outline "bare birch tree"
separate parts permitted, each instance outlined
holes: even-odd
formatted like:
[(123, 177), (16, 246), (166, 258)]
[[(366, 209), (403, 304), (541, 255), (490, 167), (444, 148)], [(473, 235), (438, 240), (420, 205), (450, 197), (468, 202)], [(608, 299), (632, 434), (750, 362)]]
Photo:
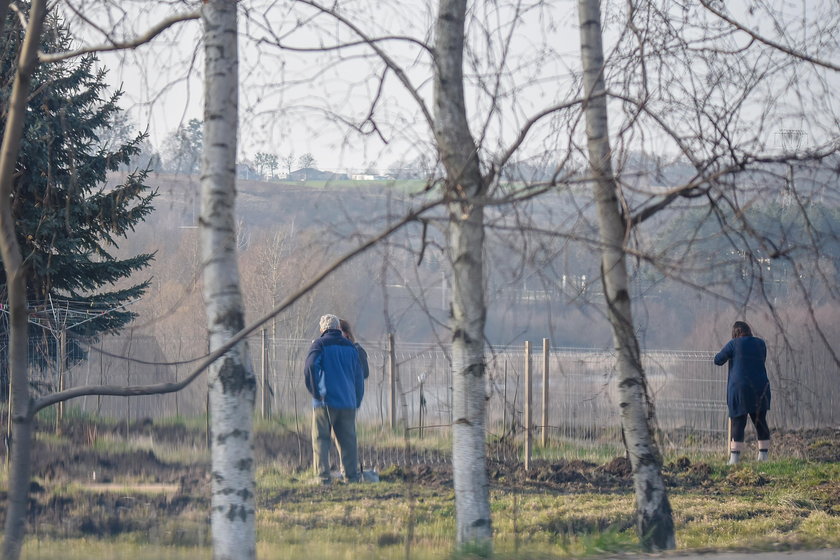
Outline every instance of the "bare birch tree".
[(477, 546), (489, 552), (492, 548), (492, 528), (489, 501), (489, 489), (486, 460), (486, 372), (484, 350), (484, 333), (486, 310), (484, 292), (485, 282), (483, 265), (484, 239), (484, 206), (487, 188), (479, 166), (478, 149), (469, 129), (464, 94), (463, 65), (465, 34), (466, 0), (440, 0), (435, 29), (434, 134), (446, 174), (445, 190), (448, 199), (449, 229), (448, 251), (452, 272), (452, 302), (453, 444), (452, 455), (456, 505), (456, 536), (458, 547)]
[[(784, 346), (790, 346), (784, 320), (795, 313), (785, 312), (777, 304), (779, 270), (792, 270), (784, 280), (790, 300), (800, 298), (815, 336), (830, 349), (830, 341), (814, 309), (818, 293), (832, 294), (831, 272), (820, 255), (824, 244), (836, 235), (828, 228), (819, 226), (824, 191), (837, 172), (830, 169), (836, 159), (837, 113), (830, 108), (832, 74), (838, 70), (828, 55), (839, 48), (830, 30), (839, 13), (822, 2), (818, 18), (789, 12), (780, 3), (768, 2), (746, 7), (709, 2), (679, 8), (668, 2), (579, 2), (589, 161), (598, 209), (604, 290), (617, 349), (623, 424), (634, 469), (640, 537), (646, 549), (673, 547), (673, 525), (652, 437), (640, 442), (637, 436), (651, 433), (652, 404), (644, 382), (630, 306), (631, 293), (626, 270), (627, 254), (668, 278), (719, 299), (732, 314), (761, 316), (764, 324), (774, 324)], [(682, 176), (663, 185), (666, 165), (633, 166), (629, 149), (657, 144), (666, 157), (682, 165)], [(786, 121), (808, 128), (816, 139), (808, 150), (773, 147), (774, 136), (787, 134)], [(641, 229), (653, 216), (676, 223), (671, 235)], [(604, 49), (600, 9), (609, 10), (611, 49)], [(803, 235), (786, 225), (766, 223), (769, 216), (802, 224)], [(797, 189), (792, 180), (794, 165), (804, 177), (804, 186)], [(608, 101), (618, 122), (608, 129)], [(636, 435), (628, 432), (628, 423), (638, 427)], [(703, 247), (716, 238), (712, 252)], [(815, 289), (812, 280), (826, 287)]]
[[(354, 49), (361, 41), (370, 51), (373, 66), (383, 66), (387, 69), (374, 79), (382, 89), (386, 75), (395, 74), (398, 84), (416, 104), (414, 108), (432, 132), (444, 173), (442, 194), (447, 204), (448, 256), (452, 270), (451, 320), (453, 391), (453, 464), (456, 499), (456, 538), (458, 547), (473, 547), (490, 552), (492, 531), (486, 458), (486, 396), (487, 386), (484, 351), (486, 306), (484, 294), (484, 229), (483, 216), (489, 182), (482, 174), (477, 143), (471, 135), (466, 109), (464, 74), (466, 0), (441, 0), (436, 9), (433, 44), (406, 37), (387, 39), (418, 47), (423, 56), (432, 53), (431, 75), (434, 86), (434, 115), (428, 108), (420, 89), (411, 82), (410, 73), (377, 36), (367, 34), (359, 22), (372, 23), (377, 19), (349, 11), (340, 11), (311, 0), (300, 0), (299, 4), (307, 6), (336, 20), (356, 38), (348, 40), (339, 34), (336, 48)], [(319, 49), (293, 48), (285, 33), (268, 28), (261, 43), (272, 42), (281, 48), (297, 52), (311, 52)], [(385, 131), (376, 118), (376, 98), (371, 100), (371, 113), (361, 130), (371, 126), (381, 138)], [(341, 123), (350, 121), (336, 116)]]
[[(14, 173), (19, 151), (32, 75), (37, 64), (37, 51), (47, 10), (46, 0), (34, 0), (31, 7), (27, 29), (20, 53), (11, 96), (9, 100), (0, 156), (0, 249), (6, 274), (10, 319), (9, 347), (10, 399), (10, 414), (12, 422), (12, 453), (2, 554), (5, 560), (15, 560), (19, 558), (24, 537), (31, 471), (31, 450), (35, 412), (29, 390), (28, 365), (28, 313), (24, 262), (16, 236), (14, 219), (12, 213)], [(4, 9), (0, 16), (5, 21), (6, 14)]]
[[(204, 293), (211, 351), (221, 347), (245, 326), (237, 258), (235, 203), (235, 171), (238, 119), (238, 57), (237, 4), (226, 0), (212, 0), (204, 3), (201, 16), (204, 27), (205, 81), (204, 147), (201, 171), (201, 216), (200, 220)], [(247, 345), (243, 340), (210, 367), (208, 380), (211, 422), (212, 477), (211, 518), (215, 560), (247, 559), (256, 557), (255, 468), (253, 453), (253, 415), (256, 396), (256, 382)]]
[[(214, 362), (210, 377), (213, 429), (213, 483), (212, 519), (215, 558), (246, 558), (255, 556), (254, 469), (252, 450), (252, 418), (256, 386), (244, 338), (306, 294), (344, 263), (416, 219), (420, 214), (441, 203), (436, 199), (335, 261), (269, 314), (250, 327), (245, 328), (236, 258), (236, 236), (234, 214), (238, 76), (236, 2), (205, 2), (201, 15), (205, 24), (205, 57), (207, 78), (205, 147), (202, 176), (202, 244), (204, 283), (211, 353), (181, 382), (145, 386), (125, 387), (104, 385), (77, 387), (33, 399), (29, 396), (26, 366), (26, 341), (12, 334), (12, 343), (20, 352), (11, 351), (12, 360), (17, 360), (13, 398), (13, 419), (22, 421), (22, 430), (16, 429), (13, 470), (4, 546), (4, 558), (17, 559), (23, 539), (30, 467), (29, 455), (34, 413), (59, 402), (86, 395), (132, 396), (176, 392), (192, 382)], [(19, 249), (15, 253), (13, 221), (9, 217), (10, 187), (20, 133), (3, 135), (3, 202), (0, 208), (4, 236), (0, 241), (10, 284), (23, 277), (13, 267), (21, 262)], [(20, 65), (15, 92), (23, 92), (35, 63), (40, 29), (27, 33), (26, 63)], [(26, 333), (26, 303), (15, 303), (24, 292), (9, 286), (13, 328), (18, 326), (17, 333)], [(62, 60), (83, 53), (136, 46), (142, 41), (113, 41), (102, 48), (85, 47), (73, 52), (44, 55), (43, 60)], [(9, 110), (8, 130), (19, 130), (26, 94), (11, 96), (20, 102)], [(36, 2), (29, 20), (39, 24), (44, 21), (45, 3)], [(168, 19), (161, 28), (198, 16), (187, 14)], [(142, 37), (153, 37), (159, 29)]]
[[(18, 158), (32, 75), (38, 63), (62, 60), (82, 53), (47, 56), (38, 51), (49, 6), (42, 0), (34, 0), (27, 14), (25, 35), (21, 45), (11, 96), (5, 109), (6, 125), (0, 150), (0, 250), (6, 275), (10, 318), (9, 325), (10, 418), (12, 425), (12, 439), (8, 497), (2, 551), (2, 557), (7, 560), (15, 560), (19, 558), (24, 539), (30, 483), (32, 444), (35, 414), (46, 407), (83, 394), (155, 394), (163, 388), (84, 387), (36, 398), (30, 394), (28, 323), (29, 315), (26, 292), (26, 265), (17, 240), (12, 210), (15, 170)], [(0, 6), (0, 18), (5, 22), (9, 3), (4, 1)], [(154, 32), (145, 41), (155, 36)]]
[[(806, 286), (801, 278), (817, 279), (831, 295), (831, 272), (821, 255), (833, 232), (816, 226), (820, 214), (829, 209), (833, 161), (837, 154), (836, 130), (840, 120), (831, 100), (836, 90), (837, 68), (831, 61), (839, 50), (835, 32), (838, 13), (836, 3), (817, 1), (795, 10), (781, 2), (764, 2), (748, 6), (707, 2), (677, 8), (672, 2), (602, 2), (611, 44), (605, 72), (613, 126), (612, 160), (616, 165), (623, 215), (635, 238), (624, 243), (644, 268), (711, 298), (735, 315), (749, 315), (778, 334), (781, 345), (791, 350), (789, 317), (806, 308), (809, 326), (827, 350), (832, 346), (814, 311), (815, 286)], [(800, 222), (803, 236), (786, 230), (785, 220)], [(670, 235), (654, 229), (664, 221), (674, 224)], [(783, 145), (791, 133), (796, 136), (798, 149)], [(640, 155), (649, 162), (641, 167), (627, 162)], [(783, 303), (778, 299), (780, 286), (790, 290)], [(776, 224), (767, 224), (767, 214), (776, 214)], [(694, 321), (714, 321), (713, 313)], [(792, 179), (795, 173), (802, 178), (798, 186)], [(795, 296), (801, 300), (801, 306), (789, 301)]]
[(661, 471), (662, 461), (655, 443), (651, 422), (653, 411), (641, 359), (641, 354), (631, 310), (631, 301), (624, 247), (630, 230), (619, 204), (619, 189), (612, 169), (607, 106), (607, 94), (604, 77), (605, 68), (601, 32), (600, 0), (579, 0), (582, 69), (584, 74), (584, 105), (589, 162), (592, 175), (592, 187), (597, 211), (601, 246), (601, 271), (608, 318), (612, 328), (614, 345), (617, 353), (618, 381), (622, 427), (632, 466), (636, 500), (637, 533), (645, 550), (675, 549), (675, 535), (672, 513)]

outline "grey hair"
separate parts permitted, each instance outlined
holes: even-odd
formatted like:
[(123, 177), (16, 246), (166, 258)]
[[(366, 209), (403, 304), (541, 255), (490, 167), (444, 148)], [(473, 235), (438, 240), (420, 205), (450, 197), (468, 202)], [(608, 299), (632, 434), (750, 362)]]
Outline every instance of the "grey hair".
[(337, 316), (330, 314), (325, 314), (320, 319), (320, 332), (324, 332), (330, 329), (335, 329), (340, 330), (340, 324), (339, 319)]

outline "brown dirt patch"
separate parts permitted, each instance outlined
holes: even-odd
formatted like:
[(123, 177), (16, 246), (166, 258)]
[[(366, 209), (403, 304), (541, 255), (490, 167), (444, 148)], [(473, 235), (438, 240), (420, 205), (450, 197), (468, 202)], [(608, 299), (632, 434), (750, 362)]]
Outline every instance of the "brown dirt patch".
[(171, 484), (122, 484), (100, 483), (94, 483), (92, 484), (86, 484), (81, 487), (86, 491), (93, 492), (133, 492), (156, 494), (175, 494), (180, 489), (179, 485)]
[(394, 465), (384, 469), (379, 472), (380, 480), (390, 482), (422, 483), (425, 486), (429, 486), (450, 487), (452, 483), (452, 470), (450, 465), (422, 465), (406, 466)]
[(687, 488), (709, 486), (711, 483), (710, 477), (712, 473), (712, 469), (710, 465), (704, 462), (693, 463), (689, 458), (683, 456), (670, 463), (664, 465), (663, 471), (667, 484), (671, 487), (678, 487)]
[[(46, 495), (34, 497), (30, 500), (29, 525), (33, 534), (52, 535), (63, 538), (81, 538), (87, 536), (113, 536), (127, 532), (160, 530), (167, 520), (180, 516), (188, 516), (204, 522), (209, 506), (209, 492), (197, 493), (192, 488), (187, 491), (181, 486), (175, 486), (175, 492), (156, 492), (152, 489), (139, 493), (134, 489), (130, 492), (99, 491), (95, 488), (70, 495)], [(172, 490), (168, 484), (164, 490)]]
[(130, 451), (123, 453), (103, 452), (88, 448), (75, 448), (65, 445), (58, 445), (36, 441), (33, 450), (32, 463), (34, 477), (50, 481), (65, 481), (69, 480), (108, 483), (118, 479), (124, 480), (128, 479), (159, 483), (166, 482), (177, 482), (184, 473), (201, 467), (191, 466), (175, 463), (166, 463), (157, 458), (153, 451)]
[(834, 515), (840, 515), (840, 481), (831, 481), (820, 484), (816, 489), (816, 500), (822, 509), (828, 513)]
[(754, 487), (766, 485), (769, 481), (764, 475), (755, 471), (749, 466), (740, 466), (731, 470), (727, 476), (725, 481), (730, 485), (738, 487)]
[(772, 454), (779, 457), (790, 457), (819, 462), (840, 462), (840, 429), (832, 428), (825, 428), (821, 429), (814, 429), (780, 432), (772, 432)]
[(632, 467), (630, 461), (625, 457), (617, 457), (601, 467), (600, 466), (601, 471), (607, 474), (618, 477), (629, 477), (632, 473)]
[[(526, 471), (520, 463), (512, 462), (489, 461), (488, 472), (491, 483), (495, 486), (513, 489), (525, 490), (536, 487), (542, 487), (546, 489), (557, 489), (578, 490), (627, 488), (633, 484), (629, 469), (629, 461), (627, 468), (607, 467), (586, 461), (561, 459), (556, 461), (537, 460), (532, 462), (530, 469)], [(452, 467), (448, 464), (436, 465), (392, 466), (379, 471), (380, 480), (418, 483), (426, 487), (443, 487), (450, 488), (452, 484)], [(611, 463), (620, 464), (623, 458), (618, 458)]]

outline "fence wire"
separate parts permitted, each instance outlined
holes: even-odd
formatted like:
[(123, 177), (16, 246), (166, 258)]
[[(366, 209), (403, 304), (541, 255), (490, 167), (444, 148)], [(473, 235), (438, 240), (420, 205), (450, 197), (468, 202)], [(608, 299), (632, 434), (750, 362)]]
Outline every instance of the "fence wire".
[[(387, 342), (361, 341), (368, 353), (370, 370), (364, 401), (358, 415), (361, 460), (370, 465), (418, 463), (433, 464), (448, 461), (449, 428), (452, 422), (452, 370), (448, 347), (398, 342), (390, 349)], [(544, 356), (541, 349), (531, 352), (532, 390), (532, 426), (535, 454), (546, 459), (567, 457), (570, 449), (598, 448), (619, 453), (622, 448), (614, 352), (575, 348), (550, 348), (548, 355), (548, 393), (544, 397)], [(727, 434), (726, 396), (726, 368), (713, 366), (711, 351), (645, 351), (642, 356), (649, 392), (655, 406), (657, 439), (666, 451), (695, 451), (725, 448)], [(189, 374), (208, 346), (205, 340), (135, 336), (109, 337), (86, 349), (86, 354), (71, 356), (62, 372), (54, 359), (33, 367), (31, 378), (37, 391), (91, 384), (139, 385), (177, 381)], [(770, 418), (774, 429), (811, 428), (840, 425), (840, 409), (833, 405), (840, 394), (836, 364), (827, 356), (809, 354), (805, 359), (781, 352), (769, 360), (774, 403)], [(311, 399), (303, 384), (303, 363), (311, 340), (269, 338), (264, 335), (251, 338), (249, 344), (258, 381), (257, 415), (285, 419), (284, 425), (295, 425), (308, 439)], [(486, 362), (488, 451), (492, 459), (503, 461), (522, 460), (525, 426), (525, 349), (496, 347), (489, 350)], [(141, 397), (85, 397), (69, 404), (92, 414), (130, 421), (178, 416), (194, 416), (206, 413), (206, 377), (202, 376), (182, 393)], [(414, 443), (408, 452), (403, 434)], [(391, 430), (392, 415), (399, 429)], [(392, 391), (396, 409), (391, 411)], [(809, 367), (794, 367), (803, 361)]]

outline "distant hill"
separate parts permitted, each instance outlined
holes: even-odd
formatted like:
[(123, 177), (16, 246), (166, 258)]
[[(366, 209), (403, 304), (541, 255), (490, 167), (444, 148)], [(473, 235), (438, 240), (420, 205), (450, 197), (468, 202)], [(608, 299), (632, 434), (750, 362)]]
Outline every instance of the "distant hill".
[(289, 173), (287, 180), (290, 181), (320, 181), (341, 180), (345, 180), (349, 179), (348, 175), (343, 173), (336, 173), (325, 171), (321, 171), (314, 168), (303, 168)]
[[(407, 192), (422, 190), (423, 181), (352, 181), (343, 174), (320, 172), (320, 178), (303, 181), (288, 179), (272, 181), (237, 179), (237, 215), (250, 227), (268, 227), (294, 223), (300, 228), (327, 226), (330, 230), (345, 230), (362, 219), (368, 226), (384, 219), (389, 212), (388, 205), (397, 201), (401, 209), (408, 203)], [(200, 205), (199, 195), (200, 184), (198, 175), (182, 175), (162, 173), (151, 173), (147, 182), (158, 189), (160, 197), (155, 201), (156, 213), (150, 220), (163, 227), (188, 227), (197, 225)], [(115, 175), (111, 178), (112, 185), (120, 182), (123, 176)]]

